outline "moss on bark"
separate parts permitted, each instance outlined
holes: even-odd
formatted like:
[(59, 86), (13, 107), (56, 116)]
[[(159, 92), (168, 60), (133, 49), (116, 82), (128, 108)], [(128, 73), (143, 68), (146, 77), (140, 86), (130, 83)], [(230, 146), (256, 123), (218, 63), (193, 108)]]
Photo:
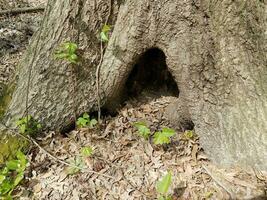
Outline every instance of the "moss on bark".
[(29, 146), (29, 142), (21, 137), (14, 135), (11, 134), (6, 131), (2, 130), (0, 133), (0, 164), (2, 164), (7, 160), (11, 159), (15, 157), (17, 151), (20, 150), (24, 152), (26, 152)]
[(11, 84), (9, 85), (5, 85), (2, 87), (3, 89), (0, 94), (0, 120), (2, 119), (8, 106), (11, 101), (13, 92), (14, 92), (15, 86), (15, 84)]

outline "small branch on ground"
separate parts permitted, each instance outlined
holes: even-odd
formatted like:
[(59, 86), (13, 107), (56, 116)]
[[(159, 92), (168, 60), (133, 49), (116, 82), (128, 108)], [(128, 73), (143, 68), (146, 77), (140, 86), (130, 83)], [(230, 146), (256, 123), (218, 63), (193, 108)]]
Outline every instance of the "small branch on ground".
[(0, 15), (3, 15), (14, 14), (12, 15), (25, 13), (36, 12), (43, 11), (46, 9), (43, 7), (27, 7), (23, 8), (16, 8), (8, 10), (0, 10)]
[(34, 144), (41, 150), (50, 157), (54, 160), (64, 165), (71, 167), (76, 168), (85, 172), (91, 173), (102, 176), (109, 178), (114, 179), (114, 177), (104, 174), (91, 170), (85, 169), (87, 168), (82, 168), (75, 165), (70, 164), (56, 157), (50, 153), (42, 147), (32, 138), (31, 139), (28, 135), (28, 139)]
[(218, 177), (217, 177), (204, 165), (202, 165), (202, 167), (206, 172), (215, 182), (217, 184), (229, 194), (231, 200), (232, 199), (236, 199), (235, 196), (231, 190), (226, 187), (224, 183), (221, 182)]
[(86, 168), (82, 168), (75, 165), (73, 165), (56, 157), (50, 153), (38, 144), (34, 139), (29, 136), (26, 136), (18, 132), (14, 129), (12, 129), (6, 126), (6, 124), (1, 121), (0, 122), (7, 130), (8, 130), (22, 138), (32, 143), (41, 150), (47, 155), (51, 158), (57, 162), (58, 162), (64, 165), (78, 169), (88, 173), (96, 174), (97, 175), (112, 179), (114, 179), (114, 177), (104, 174), (91, 170), (90, 170)]

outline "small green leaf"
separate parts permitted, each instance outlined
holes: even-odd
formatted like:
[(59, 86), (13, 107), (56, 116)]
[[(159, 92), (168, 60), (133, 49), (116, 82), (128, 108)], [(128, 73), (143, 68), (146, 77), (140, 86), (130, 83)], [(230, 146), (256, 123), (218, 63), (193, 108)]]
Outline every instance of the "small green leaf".
[(102, 29), (100, 35), (100, 37), (103, 42), (108, 42), (109, 40), (109, 39), (108, 35), (111, 29), (111, 27), (110, 26), (105, 24)]
[(109, 25), (105, 24), (102, 29), (102, 32), (106, 33), (110, 31), (111, 29), (111, 27)]
[(32, 120), (32, 116), (29, 115), (24, 118), (24, 122), (26, 123)]
[(57, 51), (56, 49), (55, 56), (55, 57), (60, 59), (64, 59), (70, 62), (71, 63), (77, 64), (75, 63), (77, 63), (78, 57), (76, 53), (77, 49), (78, 49), (78, 45), (72, 42), (66, 42), (61, 45), (61, 46)]
[(56, 52), (55, 55), (56, 58), (62, 59), (67, 58), (69, 54), (61, 52)]
[(206, 198), (208, 199), (212, 197), (213, 196), (213, 192), (209, 191), (211, 192), (207, 192), (205, 195)]
[(41, 126), (33, 117), (29, 115), (29, 116), (22, 118), (16, 122), (17, 125), (19, 129), (20, 133), (25, 134), (31, 135), (32, 136), (37, 133), (40, 128), (41, 128)]
[(90, 116), (86, 113), (84, 113), (82, 117), (79, 117), (76, 123), (79, 127), (87, 127), (92, 128), (95, 127), (93, 126), (97, 124), (97, 120), (94, 119), (90, 120)]
[(25, 154), (20, 151), (19, 150), (16, 154), (16, 157), (21, 161), (26, 162), (27, 158), (26, 158)]
[[(82, 161), (81, 157), (77, 157), (75, 158), (77, 159), (73, 160), (74, 159), (70, 160), (70, 164), (74, 166), (70, 166), (66, 168), (66, 173), (69, 175), (73, 175), (77, 173), (82, 169), (79, 169), (84, 167), (83, 159)], [(78, 167), (73, 167), (76, 166)]]
[(139, 135), (145, 138), (146, 139), (148, 139), (151, 133), (150, 130), (144, 122), (136, 122), (134, 125), (138, 130)]
[(20, 166), (20, 162), (17, 160), (11, 160), (7, 162), (6, 165), (9, 170), (17, 170)]
[(2, 175), (0, 175), (0, 186), (2, 183), (6, 178), (6, 176)]
[(23, 181), (24, 176), (24, 172), (19, 172), (21, 173), (18, 173), (14, 181), (13, 185), (14, 189), (21, 181), (22, 179)]
[(93, 151), (94, 150), (90, 147), (83, 147), (81, 150), (81, 155), (84, 157), (88, 157), (92, 155)]
[(171, 136), (175, 135), (175, 131), (172, 129), (168, 128), (164, 128), (163, 127), (162, 132), (166, 137), (173, 137)]
[(89, 117), (88, 113), (84, 113), (83, 115), (83, 119), (84, 118), (89, 120), (90, 119), (90, 115)]
[[(18, 160), (11, 160), (6, 162), (6, 166), (2, 169), (0, 171), (0, 196), (3, 197), (5, 198), (3, 199), (12, 199), (12, 197), (11, 195), (13, 191), (19, 183), (23, 180), (26, 166), (27, 162), (26, 156), (20, 151), (16, 151), (16, 156)], [(22, 120), (24, 124), (25, 122), (25, 118)], [(14, 172), (12, 171), (16, 171), (16, 173)]]
[(22, 119), (18, 119), (20, 120), (16, 121), (16, 125), (18, 126), (24, 123)]
[(76, 51), (78, 47), (78, 45), (72, 42), (68, 42), (64, 43), (64, 46), (67, 51), (68, 51), (69, 55), (72, 54), (74, 54)]
[(90, 128), (92, 128), (98, 123), (96, 119), (92, 119), (89, 124), (90, 124)]
[(73, 167), (67, 167), (66, 172), (68, 175), (73, 175), (79, 172), (80, 170), (80, 169)]
[(1, 170), (0, 173), (3, 175), (7, 175), (9, 171), (10, 170), (6, 167), (3, 167), (5, 168)]
[[(9, 194), (5, 197), (5, 200), (13, 200), (12, 196)], [(12, 189), (11, 193), (13, 191)]]
[(87, 123), (89, 122), (88, 119), (86, 119), (82, 117), (80, 117), (79, 119), (78, 117), (77, 124), (79, 127), (86, 127)]
[(21, 124), (20, 127), (20, 131), (22, 134), (26, 132), (26, 124)]
[(75, 54), (71, 54), (69, 58), (71, 58), (69, 60), (71, 61), (69, 62), (76, 63), (77, 63), (78, 56)]
[(158, 199), (159, 200), (167, 200), (164, 198), (165, 197), (161, 195)]
[(168, 191), (171, 184), (171, 182), (172, 176), (170, 172), (168, 172), (167, 175), (165, 175), (162, 179), (162, 180), (157, 182), (157, 186), (156, 188), (158, 193), (160, 193), (162, 195), (166, 196)]
[(153, 140), (156, 145), (161, 144), (169, 144), (170, 142), (170, 137), (172, 137), (175, 133), (176, 132), (172, 129), (167, 128), (163, 128), (161, 132), (156, 132), (153, 137)]
[(41, 124), (37, 124), (37, 128), (40, 129), (42, 128)]
[(188, 130), (184, 132), (184, 135), (185, 139), (190, 140), (194, 139), (195, 135), (196, 136), (194, 132), (192, 130)]
[(83, 157), (77, 156), (75, 160), (75, 165), (79, 167), (79, 168), (83, 168), (84, 167), (84, 163), (82, 158)]
[(27, 163), (28, 162), (26, 157), (25, 154), (20, 151), (19, 150), (16, 154), (16, 156), (18, 159), (20, 163), (20, 165), (18, 169), (17, 168), (17, 172), (21, 172), (25, 171)]
[(5, 195), (6, 194), (13, 189), (13, 186), (11, 182), (9, 181), (3, 181), (0, 188), (0, 194)]
[(170, 143), (170, 139), (169, 138), (164, 136), (162, 133), (163, 132), (156, 132), (153, 137), (153, 140), (154, 144), (159, 145), (157, 144), (162, 144), (160, 145), (164, 144), (168, 144)]
[(109, 39), (106, 33), (102, 32), (101, 31), (100, 36), (102, 41), (104, 42), (108, 42), (109, 40)]

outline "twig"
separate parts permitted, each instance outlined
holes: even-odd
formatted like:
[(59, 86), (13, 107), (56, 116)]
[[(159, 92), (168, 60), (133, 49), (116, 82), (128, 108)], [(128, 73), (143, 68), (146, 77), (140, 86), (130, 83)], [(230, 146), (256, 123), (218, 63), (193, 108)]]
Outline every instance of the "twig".
[(202, 167), (211, 178), (222, 188), (229, 194), (230, 198), (231, 199), (235, 199), (235, 195), (222, 183), (214, 176), (213, 175), (208, 168), (204, 165), (202, 165)]
[(98, 110), (98, 122), (100, 122), (101, 114), (101, 103), (100, 100), (101, 102), (100, 98), (101, 100), (100, 91), (100, 82), (99, 84), (100, 80), (99, 78), (100, 74), (100, 69), (103, 59), (103, 42), (101, 38), (101, 46), (100, 51), (101, 55), (99, 63), (96, 70), (96, 80), (97, 94)]
[(70, 167), (76, 168), (83, 171), (90, 173), (92, 173), (103, 176), (109, 178), (114, 179), (113, 177), (108, 175), (104, 174), (91, 170), (89, 170), (85, 168), (79, 167), (75, 165), (70, 164), (56, 157), (50, 153), (38, 144), (33, 138), (29, 138), (31, 141), (33, 143), (41, 150), (50, 157), (56, 161), (57, 161), (62, 164)]
[(7, 130), (8, 130), (15, 134), (32, 143), (36, 146), (51, 158), (56, 161), (64, 165), (78, 169), (83, 171), (86, 172), (95, 174), (109, 178), (114, 179), (114, 177), (104, 174), (91, 170), (90, 170), (86, 168), (82, 168), (75, 165), (70, 164), (56, 157), (50, 153), (38, 144), (34, 139), (29, 136), (25, 136), (22, 134), (13, 129), (9, 128), (6, 124), (1, 121), (0, 122)]
[(45, 8), (43, 7), (25, 7), (23, 8), (16, 8), (8, 10), (0, 10), (0, 15), (15, 14), (27, 13), (31, 12), (44, 11)]
[(73, 99), (73, 104), (74, 120), (74, 128), (76, 129), (77, 112), (76, 96), (77, 81), (75, 73), (75, 65), (73, 64), (71, 64), (71, 77), (73, 84), (72, 83), (73, 89), (72, 87), (73, 91), (72, 97)]
[[(96, 80), (97, 94), (98, 110), (98, 120), (100, 123), (101, 115), (101, 104), (100, 87), (100, 82), (99, 84), (100, 78), (100, 70), (103, 60), (104, 49), (103, 48), (103, 42), (101, 38), (101, 43), (100, 52), (101, 54), (100, 61), (97, 67), (96, 74)], [(109, 3), (109, 12), (105, 21), (105, 25), (107, 24), (110, 16), (111, 16), (112, 6), (112, 0), (110, 0)]]

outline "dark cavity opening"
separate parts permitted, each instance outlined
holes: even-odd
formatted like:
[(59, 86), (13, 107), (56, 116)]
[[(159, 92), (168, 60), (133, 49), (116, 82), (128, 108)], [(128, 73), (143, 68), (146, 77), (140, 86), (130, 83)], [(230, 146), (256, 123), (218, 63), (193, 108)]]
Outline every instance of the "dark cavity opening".
[(129, 98), (132, 98), (141, 96), (152, 95), (156, 97), (165, 96), (179, 96), (179, 90), (175, 81), (173, 77), (169, 71), (166, 62), (166, 58), (164, 53), (160, 49), (154, 48), (144, 53), (137, 61), (134, 66), (132, 71), (130, 74), (126, 83), (126, 90), (124, 94)]

